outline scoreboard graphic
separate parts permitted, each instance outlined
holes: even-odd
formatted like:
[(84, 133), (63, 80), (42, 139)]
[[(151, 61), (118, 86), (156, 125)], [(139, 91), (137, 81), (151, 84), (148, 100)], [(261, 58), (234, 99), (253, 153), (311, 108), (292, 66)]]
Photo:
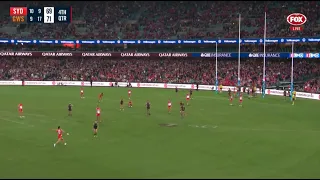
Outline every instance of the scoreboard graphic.
[(10, 14), (12, 22), (17, 23), (43, 23), (47, 24), (62, 23), (71, 23), (72, 21), (72, 7), (10, 7)]

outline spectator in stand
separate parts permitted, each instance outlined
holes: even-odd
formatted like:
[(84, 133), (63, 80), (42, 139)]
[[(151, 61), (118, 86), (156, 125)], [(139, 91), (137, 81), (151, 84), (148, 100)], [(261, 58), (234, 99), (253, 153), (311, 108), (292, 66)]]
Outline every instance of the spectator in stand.
[[(319, 28), (317, 23), (320, 15), (318, 12), (320, 1), (279, 1), (271, 3), (267, 1), (247, 1), (242, 2), (232, 1), (148, 1), (104, 1), (106, 2), (98, 1), (52, 2), (32, 1), (24, 6), (72, 6), (72, 11), (73, 23), (69, 24), (55, 24), (54, 26), (46, 24), (29, 24), (26, 26), (22, 26), (17, 29), (20, 33), (13, 32), (10, 24), (8, 10), (10, 6), (21, 6), (21, 2), (2, 3), (2, 11), (4, 13), (1, 17), (1, 27), (11, 27), (7, 30), (3, 29), (1, 37), (13, 38), (19, 33), (20, 38), (31, 39), (124, 39), (196, 39), (221, 38), (233, 38), (238, 37), (238, 14), (241, 14), (242, 29), (241, 30), (242, 37), (263, 37), (264, 27), (264, 12), (267, 11), (267, 37), (317, 37)], [(299, 32), (290, 32), (285, 18), (290, 14), (296, 12), (303, 13), (308, 19), (308, 23), (304, 24), (303, 31)]]
[[(238, 38), (238, 14), (241, 13), (241, 38), (262, 38), (264, 31), (264, 12), (267, 11), (267, 37), (318, 37), (320, 14), (318, 12), (320, 1), (279, 1), (270, 3), (266, 1), (253, 1), (247, 2), (225, 1), (156, 1), (152, 2), (134, 1), (130, 2), (124, 1), (90, 2), (86, 1), (80, 2), (50, 2), (34, 1), (26, 2), (25, 6), (72, 6), (73, 23), (69, 24), (29, 24), (24, 26), (12, 27), (7, 10), (12, 6), (20, 6), (21, 2), (2, 2), (1, 31), (1, 38), (18, 39), (152, 39), (185, 39)], [(186, 83), (198, 82), (202, 84), (214, 84), (215, 78), (215, 63), (206, 59), (144, 58), (78, 58), (74, 57), (68, 58), (43, 57), (38, 59), (24, 57), (2, 58), (0, 64), (0, 78), (7, 80), (18, 80), (22, 79), (31, 80), (87, 80), (91, 78), (95, 81), (112, 81)], [(153, 45), (141, 47), (126, 45), (126, 48), (115, 45), (80, 45), (76, 48), (72, 47), (67, 50), (88, 51), (121, 52), (143, 52), (156, 50), (163, 52), (173, 52), (177, 51), (192, 52), (211, 52), (214, 47), (184, 47), (183, 45), (166, 47), (160, 46), (155, 48)], [(294, 66), (294, 76), (295, 80), (307, 81), (304, 90), (312, 92), (319, 92), (319, 63), (305, 59), (296, 59)], [(273, 58), (267, 60), (266, 71), (267, 86), (272, 86), (281, 81), (288, 81), (290, 77), (290, 60)], [(241, 59), (241, 80), (244, 85), (254, 82), (261, 85), (262, 77), (262, 59)], [(237, 62), (232, 59), (219, 59), (218, 66), (218, 79), (224, 85), (235, 85), (237, 80)], [(43, 45), (1, 44), (0, 49), (4, 51), (35, 51), (39, 50), (58, 51), (67, 51), (63, 46)], [(301, 32), (290, 32), (285, 17), (294, 12), (303, 13), (308, 19)], [(295, 52), (319, 52), (320, 47), (318, 43), (295, 43)], [(291, 52), (291, 47), (284, 44), (268, 44), (266, 52)], [(263, 45), (242, 45), (240, 51), (253, 52), (263, 52)], [(237, 46), (219, 46), (219, 52), (237, 52)]]
[[(89, 81), (91, 77), (93, 81), (141, 82), (189, 83), (215, 84), (215, 61), (209, 61), (206, 59), (157, 58), (125, 58), (87, 57), (81, 58), (73, 57), (71, 58), (67, 57), (63, 58), (52, 57), (37, 59), (30, 57), (14, 57), (1, 60), (0, 66), (1, 80), (18, 80), (22, 79), (29, 80), (48, 80)], [(281, 59), (272, 59), (267, 61), (266, 78), (267, 86), (273, 86), (282, 81), (290, 81), (291, 69), (290, 71), (291, 60)], [(243, 85), (249, 85), (253, 83), (261, 84), (262, 80), (262, 59), (241, 59), (241, 80)], [(308, 59), (296, 59), (294, 66), (294, 75), (295, 81), (307, 79), (320, 74), (320, 63), (316, 61), (311, 61)], [(225, 85), (236, 85), (237, 81), (237, 62), (232, 59), (221, 59), (218, 63), (218, 74), (219, 82)], [(305, 88), (307, 92), (311, 90), (319, 91), (319, 80), (312, 80), (307, 82), (306, 86), (311, 88)]]

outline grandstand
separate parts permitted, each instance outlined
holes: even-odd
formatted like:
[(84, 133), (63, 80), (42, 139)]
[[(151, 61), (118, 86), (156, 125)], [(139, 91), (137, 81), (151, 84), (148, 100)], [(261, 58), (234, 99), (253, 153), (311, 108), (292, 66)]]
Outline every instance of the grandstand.
[[(0, 133), (4, 146), (0, 159), (4, 162), (0, 169), (0, 177), (10, 178), (226, 178), (319, 178), (319, 146), (317, 142), (320, 133), (317, 110), (320, 98), (320, 26), (319, 1), (277, 1), (273, 2), (259, 1), (145, 1), (71, 2), (45, 1), (15, 2), (2, 2), (0, 34), (0, 94), (2, 98), (0, 105)], [(11, 6), (72, 6), (72, 24), (16, 24), (11, 22), (7, 12)], [(61, 126), (71, 135), (65, 137), (69, 145), (53, 149), (51, 141), (56, 141), (47, 130)], [(309, 19), (303, 26), (303, 31), (293, 32), (286, 20), (287, 15), (297, 12), (304, 14)], [(90, 132), (96, 109), (99, 106), (102, 112), (98, 138), (92, 140)], [(182, 117), (178, 104), (185, 101), (191, 90), (201, 90), (194, 92), (186, 111), (186, 116)], [(295, 105), (282, 94), (289, 89), (296, 91), (298, 99)], [(16, 104), (24, 103), (26, 119), (18, 118)], [(233, 102), (228, 94), (217, 90), (237, 92), (239, 77), (241, 93), (234, 93)], [(151, 101), (151, 117), (145, 115), (145, 103)], [(69, 103), (73, 105), (73, 115), (66, 117), (66, 108)], [(245, 91), (255, 89), (267, 93), (266, 97)], [(118, 112), (120, 99), (124, 99), (125, 111)], [(266, 37), (264, 37), (264, 14), (265, 10), (267, 15)], [(240, 95), (244, 97), (243, 106), (236, 106)], [(172, 113), (167, 112), (167, 102), (172, 102)], [(97, 102), (97, 95), (105, 92), (103, 100)], [(79, 98), (80, 86), (84, 89), (84, 98)], [(126, 104), (132, 100), (133, 108), (127, 108)], [(239, 19), (241, 23), (241, 36), (239, 41)], [(267, 91), (262, 90), (264, 77)], [(127, 90), (133, 91), (128, 99)]]
[[(215, 8), (221, 6), (221, 3), (213, 2), (181, 2), (183, 6), (178, 6), (176, 2), (154, 2), (150, 3), (136, 2), (125, 3), (101, 2), (87, 4), (80, 2), (72, 4), (73, 10), (73, 24), (60, 24), (53, 27), (45, 24), (18, 26), (6, 21), (7, 17), (4, 13), (0, 31), (3, 37), (9, 38), (32, 39), (145, 39), (153, 40), (166, 39), (200, 39), (237, 38), (238, 34), (237, 22), (237, 15), (227, 16), (228, 12), (241, 12), (241, 38), (263, 38), (263, 30), (263, 11), (272, 12), (267, 14), (267, 37), (317, 37), (319, 16), (313, 11), (319, 6), (319, 2), (304, 2), (293, 1), (272, 3), (262, 2), (248, 2), (249, 6), (235, 6), (236, 2), (223, 2), (224, 8)], [(0, 44), (2, 50), (51, 51), (55, 50), (64, 51), (134, 52), (214, 52), (215, 44), (176, 44), (122, 44), (105, 44), (93, 45), (89, 44), (73, 45), (52, 45), (44, 44), (40, 45), (18, 44)], [(290, 32), (285, 18), (280, 17), (296, 11), (303, 13), (308, 17), (308, 23), (304, 25), (304, 31), (298, 32)], [(278, 69), (268, 68), (266, 72), (267, 79), (272, 79), (267, 84), (271, 86), (290, 80), (288, 72), (281, 74), (280, 66), (271, 66)], [(296, 43), (294, 52), (319, 52), (319, 41), (308, 43)], [(267, 43), (266, 52), (291, 53), (291, 45), (277, 43), (273, 44)], [(296, 72), (295, 80), (314, 81), (319, 77), (318, 70), (312, 70), (312, 72)], [(240, 52), (263, 52), (263, 44), (242, 44)], [(227, 45), (219, 44), (218, 52), (237, 52), (238, 48), (236, 44)], [(202, 82), (201, 74), (184, 81), (184, 83), (193, 82), (208, 84), (208, 80)], [(244, 79), (257, 79), (259, 86), (262, 78), (255, 72), (253, 77), (244, 77)], [(94, 11), (97, 6), (107, 10), (107, 14)], [(233, 78), (227, 77), (225, 85), (234, 85)], [(301, 85), (300, 89), (309, 89), (309, 91), (318, 92), (318, 87), (305, 88)], [(43, 2), (34, 2), (25, 5), (43, 6)], [(2, 8), (6, 9), (16, 4), (12, 3), (5, 4)], [(222, 67), (228, 65), (227, 61), (218, 62)], [(278, 7), (290, 7), (283, 12)], [(312, 68), (318, 68), (317, 62), (313, 62)], [(223, 74), (219, 79), (224, 82), (225, 77)], [(55, 2), (51, 2), (47, 5), (55, 6)], [(30, 79), (29, 75), (25, 75), (26, 80)], [(214, 68), (215, 64), (206, 67)], [(274, 79), (278, 70), (278, 78)], [(215, 78), (215, 74), (207, 76)], [(163, 17), (161, 12), (167, 12)], [(149, 78), (143, 78), (142, 82)], [(64, 2), (65, 6), (70, 5)], [(199, 59), (198, 61), (208, 61)], [(231, 67), (230, 72), (235, 67)], [(168, 80), (174, 84), (173, 80)], [(203, 69), (203, 71), (211, 71)]]

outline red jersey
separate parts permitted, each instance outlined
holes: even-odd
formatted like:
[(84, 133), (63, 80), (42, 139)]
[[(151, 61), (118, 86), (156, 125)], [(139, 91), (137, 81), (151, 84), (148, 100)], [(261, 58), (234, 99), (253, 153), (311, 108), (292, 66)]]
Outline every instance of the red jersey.
[(242, 96), (240, 96), (239, 99), (241, 102), (243, 100)]
[(103, 93), (99, 94), (99, 98), (100, 98), (104, 95), (102, 94)]
[(101, 109), (100, 108), (96, 108), (96, 113), (99, 114), (101, 113)]
[(187, 93), (186, 99), (189, 100), (190, 99), (190, 95), (188, 94)]
[(57, 129), (56, 131), (59, 139), (60, 137), (61, 139), (63, 131), (61, 129)]
[(171, 101), (168, 101), (168, 107), (171, 107), (172, 105)]
[(131, 90), (128, 90), (128, 94), (130, 95), (131, 94)]
[(20, 103), (18, 106), (19, 110), (22, 110), (23, 109), (23, 105)]

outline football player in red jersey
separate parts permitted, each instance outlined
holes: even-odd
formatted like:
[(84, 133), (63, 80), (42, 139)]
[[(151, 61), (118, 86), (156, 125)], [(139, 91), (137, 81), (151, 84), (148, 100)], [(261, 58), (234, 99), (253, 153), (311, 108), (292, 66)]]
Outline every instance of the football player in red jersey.
[(189, 105), (190, 95), (188, 93), (186, 96), (187, 105)]
[(239, 102), (239, 106), (242, 107), (243, 97), (242, 93), (240, 93)]
[(60, 128), (60, 127), (59, 125), (57, 129), (52, 129), (57, 132), (58, 138), (57, 142), (55, 144), (54, 142), (54, 147), (59, 143), (61, 142), (65, 144), (63, 145), (67, 145), (68, 144), (64, 141), (63, 136), (64, 131)]
[(233, 100), (233, 97), (232, 93), (229, 97), (229, 101), (231, 106), (234, 104), (232, 104)]
[(133, 106), (132, 102), (133, 101), (129, 100), (128, 105), (129, 108), (132, 108)]
[(18, 110), (20, 118), (24, 118), (23, 111), (23, 105), (21, 102), (18, 106)]
[(168, 101), (167, 107), (168, 105), (168, 113), (170, 114), (171, 113), (171, 109), (172, 105), (170, 98)]
[(129, 100), (131, 97), (131, 93), (132, 93), (130, 89), (128, 90), (128, 94)]
[(97, 106), (96, 109), (96, 120), (100, 122), (101, 124), (101, 120), (100, 113), (101, 115), (101, 110), (99, 106)]
[(80, 90), (80, 98), (83, 99), (84, 97), (84, 91), (82, 87)]

